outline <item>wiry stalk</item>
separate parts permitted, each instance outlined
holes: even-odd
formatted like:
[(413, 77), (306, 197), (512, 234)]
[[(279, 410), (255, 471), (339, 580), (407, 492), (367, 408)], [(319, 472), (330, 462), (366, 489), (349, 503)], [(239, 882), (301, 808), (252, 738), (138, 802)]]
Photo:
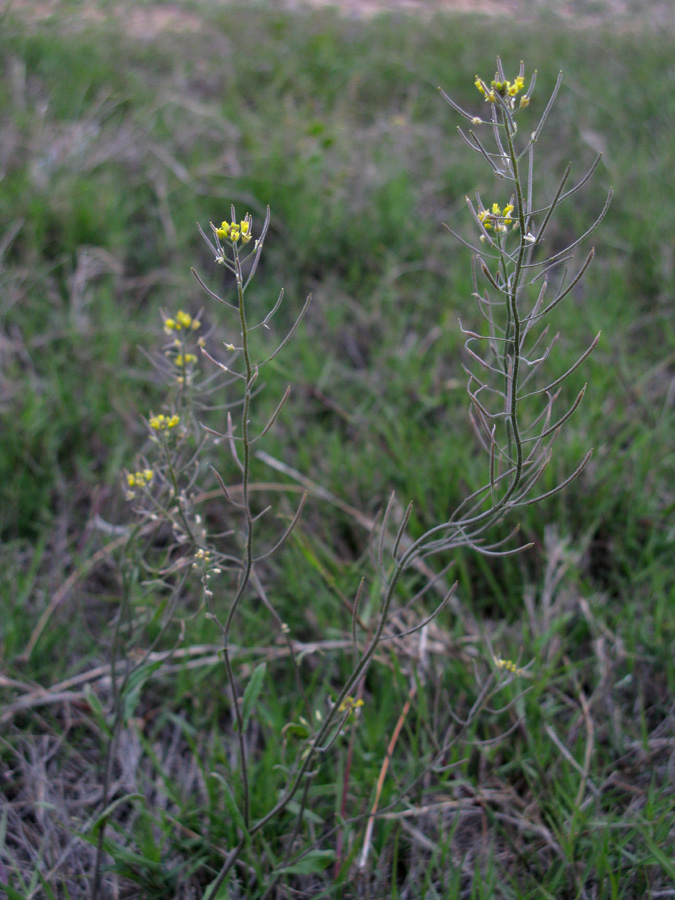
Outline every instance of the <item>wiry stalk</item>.
[[(287, 808), (302, 787), (304, 811), (310, 777), (314, 778), (320, 757), (335, 744), (351, 712), (350, 703), (379, 647), (392, 636), (385, 634), (404, 572), (431, 556), (465, 547), (490, 556), (505, 556), (531, 546), (509, 547), (511, 537), (489, 541), (488, 532), (514, 510), (555, 495), (579, 475), (591, 455), (587, 453), (575, 471), (553, 488), (534, 496), (534, 491), (551, 458), (551, 442), (579, 405), (584, 389), (563, 415), (553, 413), (560, 386), (594, 349), (597, 340), (561, 375), (543, 377), (543, 386), (537, 387), (537, 379), (544, 370), (556, 337), (549, 338), (548, 326), (536, 327), (581, 280), (593, 256), (592, 250), (573, 281), (544, 306), (550, 274), (595, 227), (606, 213), (607, 203), (595, 225), (561, 252), (539, 260), (535, 254), (558, 206), (588, 180), (589, 172), (572, 190), (564, 191), (571, 169), (566, 170), (551, 201), (535, 208), (532, 197), (535, 145), (560, 86), (560, 78), (525, 149), (518, 149), (517, 116), (529, 106), (535, 78), (516, 106), (516, 96), (524, 89), (524, 66), (513, 85), (506, 80), (500, 60), (491, 86), (477, 78), (476, 85), (490, 106), (490, 121), (482, 121), (442, 94), (452, 107), (474, 125), (485, 125), (495, 145), (493, 150), (473, 132), (460, 133), (468, 147), (485, 159), (493, 173), (514, 192), (503, 212), (497, 204), (485, 209), (478, 194), (476, 208), (467, 201), (481, 240), (492, 252), (483, 256), (479, 247), (458, 236), (474, 253), (474, 295), (487, 328), (487, 336), (464, 329), (469, 357), (481, 367), (480, 377), (471, 371), (467, 388), (479, 437), (489, 457), (487, 483), (467, 497), (446, 520), (412, 541), (405, 533), (412, 509), (409, 505), (395, 535), (388, 534), (392, 501), (385, 512), (377, 558), (381, 592), (379, 611), (371, 635), (359, 650), (355, 610), (352, 628), (356, 662), (314, 734), (310, 737), (278, 798), (258, 821), (251, 822), (245, 739), (228, 646), (233, 621), (247, 590), (258, 557), (253, 554), (253, 520), (249, 499), (251, 437), (249, 420), (253, 386), (259, 370), (251, 358), (244, 295), (261, 255), (257, 248), (250, 274), (244, 279), (238, 245), (234, 241), (231, 258), (225, 259), (220, 241), (211, 247), (236, 279), (242, 345), (244, 393), (241, 426), (241, 502), (235, 505), (243, 514), (243, 552), (236, 587), (222, 629), (227, 675), (235, 706), (243, 784), (245, 832), (230, 851), (210, 889), (214, 896), (240, 858), (246, 844)], [(488, 285), (483, 295), (478, 289), (479, 268)], [(274, 422), (285, 401), (285, 396), (278, 406), (262, 436)], [(451, 593), (451, 588), (440, 605), (419, 627), (426, 626)], [(275, 552), (285, 544), (285, 534), (269, 552)], [(297, 326), (297, 322), (272, 356), (283, 347)], [(227, 434), (234, 452), (235, 440), (231, 426)], [(229, 496), (223, 480), (219, 478), (225, 497)], [(298, 818), (292, 835), (300, 833)], [(541, 275), (543, 286), (535, 285)]]

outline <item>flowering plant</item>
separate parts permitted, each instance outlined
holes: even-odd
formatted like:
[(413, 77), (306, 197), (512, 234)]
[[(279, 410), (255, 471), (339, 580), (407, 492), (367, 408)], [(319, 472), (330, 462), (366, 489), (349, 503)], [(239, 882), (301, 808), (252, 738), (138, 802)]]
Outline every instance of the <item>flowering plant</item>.
[[(520, 509), (547, 499), (578, 477), (590, 458), (590, 449), (575, 468), (550, 489), (538, 488), (552, 457), (552, 442), (582, 401), (585, 386), (562, 412), (557, 411), (561, 386), (593, 351), (599, 335), (566, 371), (547, 373), (552, 344), (545, 321), (577, 285), (593, 259), (593, 249), (570, 278), (565, 265), (578, 245), (597, 227), (608, 209), (611, 193), (593, 226), (559, 252), (543, 253), (545, 236), (557, 207), (587, 183), (599, 161), (571, 188), (567, 188), (569, 165), (551, 196), (535, 203), (533, 176), (536, 144), (560, 88), (560, 79), (529, 137), (521, 140), (515, 119), (531, 106), (535, 77), (526, 85), (525, 68), (510, 82), (499, 59), (494, 79), (489, 83), (476, 76), (475, 87), (489, 105), (489, 121), (464, 110), (441, 90), (448, 104), (473, 126), (459, 134), (469, 149), (482, 157), (497, 180), (509, 186), (499, 200), (485, 204), (478, 193), (467, 204), (477, 240), (447, 229), (473, 253), (473, 295), (482, 323), (481, 331), (465, 328), (470, 415), (486, 457), (486, 483), (468, 495), (450, 515), (415, 539), (407, 534), (412, 503), (395, 526), (396, 504), (392, 494), (380, 524), (375, 569), (367, 587), (364, 579), (352, 601), (352, 632), (347, 642), (353, 661), (349, 674), (326, 695), (312, 701), (298, 685), (309, 712), (279, 732), (279, 787), (264, 811), (253, 809), (249, 725), (257, 715), (267, 663), (245, 670), (237, 666), (233, 640), (239, 618), (247, 614), (266, 615), (297, 675), (301, 648), (268, 588), (268, 561), (282, 551), (302, 515), (306, 493), (269, 548), (259, 548), (260, 521), (269, 509), (256, 510), (252, 498), (251, 466), (257, 446), (276, 424), (291, 392), (288, 387), (265, 422), (255, 424), (260, 373), (286, 346), (309, 309), (309, 296), (287, 333), (264, 353), (251, 337), (257, 328), (268, 329), (283, 300), (283, 290), (267, 315), (256, 314), (249, 303), (248, 291), (256, 273), (270, 222), (269, 209), (258, 233), (250, 213), (239, 219), (233, 206), (230, 218), (201, 232), (216, 264), (224, 269), (233, 283), (233, 294), (222, 296), (193, 270), (200, 287), (232, 317), (237, 338), (223, 342), (227, 361), (200, 336), (201, 316), (181, 311), (163, 318), (164, 331), (174, 340), (166, 352), (176, 396), (168, 412), (148, 417), (154, 460), (144, 459), (124, 476), (127, 496), (135, 501), (142, 521), (168, 526), (170, 547), (152, 574), (172, 591), (163, 627), (168, 629), (178, 595), (195, 571), (200, 580), (205, 613), (218, 629), (225, 686), (232, 700), (235, 785), (227, 785), (227, 803), (235, 834), (205, 895), (214, 898), (240, 862), (267, 841), (270, 823), (285, 816), (292, 822), (288, 840), (273, 853), (278, 862), (263, 896), (268, 896), (281, 873), (291, 870), (294, 858), (319, 871), (332, 852), (315, 847), (307, 830), (309, 790), (331, 788), (319, 783), (326, 754), (339, 746), (348, 722), (356, 728), (368, 706), (364, 678), (379, 651), (420, 637), (445, 605), (458, 603), (445, 578), (460, 548), (491, 557), (520, 553), (532, 546), (494, 538), (494, 526)], [(405, 798), (421, 778), (433, 773), (481, 712), (495, 713), (490, 701), (513, 679), (527, 676), (527, 668), (490, 652), (468, 720), (447, 724), (413, 782), (400, 786), (398, 801)], [(196, 384), (200, 356), (224, 379), (229, 409), (220, 430), (198, 418), (200, 392), (211, 390), (210, 378)], [(195, 485), (210, 469), (226, 510), (228, 530), (213, 529), (196, 510)], [(433, 611), (405, 629), (398, 624), (405, 574), (413, 569), (424, 578), (423, 586), (404, 603), (408, 609), (426, 594), (439, 597)], [(398, 736), (419, 685), (414, 678), (409, 698), (388, 747), (367, 822), (359, 868), (366, 865), (382, 787)], [(148, 656), (117, 686), (114, 734), (118, 734), (125, 711), (124, 696)], [(228, 465), (209, 462), (207, 441), (227, 446)], [(367, 625), (359, 612), (366, 592), (376, 599), (376, 614)], [(428, 561), (441, 556), (444, 564), (434, 571)], [(99, 852), (103, 846), (104, 824), (99, 833)], [(237, 425), (230, 409), (238, 406)]]

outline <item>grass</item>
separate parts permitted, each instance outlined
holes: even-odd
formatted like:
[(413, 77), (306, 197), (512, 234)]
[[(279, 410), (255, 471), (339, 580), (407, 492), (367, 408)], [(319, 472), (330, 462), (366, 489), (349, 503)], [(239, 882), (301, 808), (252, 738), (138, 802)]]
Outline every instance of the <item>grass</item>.
[[(462, 553), (457, 562), (459, 610), (442, 612), (431, 633), (426, 668), (418, 668), (416, 644), (379, 655), (364, 688), (368, 711), (348, 733), (307, 802), (313, 814), (303, 838), (331, 856), (285, 857), (289, 819), (259, 842), (226, 896), (260, 897), (272, 871), (286, 866), (273, 896), (543, 898), (638, 898), (671, 896), (674, 818), (668, 764), (674, 749), (673, 419), (674, 287), (669, 125), (674, 120), (672, 34), (569, 31), (553, 24), (464, 19), (345, 21), (330, 13), (283, 14), (252, 6), (200, 11), (208, 28), (134, 43), (112, 26), (67, 27), (67, 15), (31, 27), (6, 13), (2, 22), (0, 259), (3, 436), (0, 454), (1, 601), (0, 878), (9, 897), (89, 897), (108, 718), (111, 625), (124, 595), (130, 596), (140, 647), (154, 635), (168, 595), (120, 558), (122, 541), (114, 529), (132, 519), (118, 485), (146, 434), (140, 417), (162, 404), (163, 386), (144, 353), (162, 343), (160, 309), (198, 308), (203, 302), (188, 270), (211, 265), (193, 223), (222, 220), (232, 201), (259, 217), (268, 202), (274, 215), (255, 295), (265, 310), (285, 286), (288, 323), (310, 289), (316, 302), (292, 344), (267, 372), (260, 421), (289, 382), (293, 395), (265, 451), (329, 491), (339, 503), (311, 498), (292, 541), (268, 570), (269, 587), (294, 639), (308, 644), (301, 677), (309, 698), (339, 685), (345, 662), (323, 642), (349, 639), (351, 598), (370, 565), (372, 534), (368, 527), (393, 489), (403, 505), (414, 500), (410, 532), (421, 535), (485, 477), (467, 418), (458, 317), (472, 321), (469, 256), (439, 225), (465, 226), (464, 194), (490, 186), (455, 136), (456, 119), (435, 92), (439, 84), (461, 104), (474, 102), (474, 73), (491, 73), (496, 53), (539, 70), (538, 97), (565, 71), (554, 129), (543, 138), (541, 181), (549, 184), (571, 158), (579, 175), (601, 144), (606, 151), (601, 174), (559, 218), (553, 247), (584, 229), (610, 183), (616, 195), (584, 287), (558, 313), (557, 365), (572, 361), (600, 328), (603, 339), (569, 391), (589, 380), (587, 399), (558, 445), (551, 484), (594, 443), (593, 463), (570, 489), (524, 515), (521, 530), (536, 547), (524, 556), (490, 560)], [(180, 602), (187, 633), (173, 659), (145, 670), (130, 697), (114, 769), (116, 806), (107, 835), (108, 885), (128, 897), (199, 896), (237, 837), (231, 704), (215, 654), (218, 634), (199, 611), (199, 583), (188, 584)], [(256, 613), (242, 619), (240, 677), (267, 660), (268, 671), (252, 731), (252, 816), (262, 815), (282, 782), (274, 736), (305, 712), (294, 683), (275, 662), (280, 646)], [(408, 805), (389, 807), (454, 714), (464, 717), (476, 696), (475, 674), (488, 640), (497, 655), (534, 662), (528, 691), (507, 713), (479, 718), (444, 766), (421, 782)], [(418, 686), (386, 781), (366, 875), (353, 875), (386, 746), (414, 683)], [(295, 504), (295, 480), (257, 459), (253, 475), (261, 490), (284, 513)], [(227, 523), (220, 502), (204, 499), (205, 516)], [(225, 341), (217, 310), (207, 306), (204, 317)], [(376, 596), (364, 597), (364, 616), (373, 615)], [(289, 728), (289, 755), (300, 733)]]

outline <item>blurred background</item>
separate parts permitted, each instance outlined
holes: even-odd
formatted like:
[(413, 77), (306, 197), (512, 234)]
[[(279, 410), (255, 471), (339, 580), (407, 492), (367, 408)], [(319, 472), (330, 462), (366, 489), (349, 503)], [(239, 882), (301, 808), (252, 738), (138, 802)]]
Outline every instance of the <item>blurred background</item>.
[[(22, 896), (78, 896), (92, 859), (74, 837), (95, 806), (103, 737), (86, 712), (45, 700), (53, 686), (81, 677), (68, 702), (83, 702), (84, 685), (107, 696), (92, 674), (109, 659), (109, 628), (121, 598), (120, 539), (133, 516), (120, 481), (147, 440), (143, 417), (166, 401), (166, 386), (147, 357), (163, 345), (162, 313), (187, 308), (226, 342), (231, 324), (199, 289), (189, 267), (213, 278), (212, 259), (195, 226), (249, 211), (258, 227), (269, 204), (272, 223), (250, 303), (266, 311), (285, 288), (278, 328), (290, 325), (311, 291), (312, 309), (290, 346), (266, 371), (261, 421), (290, 383), (292, 395), (266, 452), (320, 485), (340, 502), (311, 498), (295, 539), (268, 576), (292, 635), (307, 642), (350, 631), (350, 619), (334, 598), (352, 594), (369, 563), (372, 535), (353, 511), (372, 521), (393, 489), (402, 504), (414, 501), (411, 533), (422, 534), (486, 479), (487, 468), (468, 421), (462, 336), (457, 321), (475, 327), (470, 254), (441, 225), (472, 235), (465, 195), (498, 199), (490, 172), (458, 139), (458, 117), (438, 94), (439, 86), (464, 108), (480, 110), (474, 77), (492, 78), (498, 54), (508, 74), (539, 72), (531, 113), (535, 123), (561, 70), (564, 84), (538, 147), (535, 189), (549, 200), (568, 161), (576, 181), (602, 152), (594, 179), (562, 207), (549, 232), (550, 247), (562, 247), (592, 224), (611, 185), (616, 193), (608, 216), (590, 242), (598, 252), (586, 278), (555, 313), (559, 339), (552, 363), (563, 372), (602, 330), (600, 345), (569, 385), (570, 398), (588, 381), (585, 401), (556, 444), (549, 486), (574, 469), (589, 446), (596, 448), (591, 463), (569, 490), (523, 513), (520, 531), (535, 548), (524, 556), (490, 560), (459, 552), (454, 569), (464, 616), (446, 611), (436, 623), (449, 656), (438, 663), (437, 701), (453, 683), (459, 715), (475, 683), (465, 652), (482, 653), (486, 635), (499, 655), (537, 661), (527, 709), (539, 725), (522, 727), (505, 753), (474, 751), (460, 778), (472, 797), (495, 778), (533, 830), (497, 824), (499, 853), (458, 870), (457, 894), (414, 894), (413, 885), (434, 857), (403, 830), (397, 885), (411, 896), (666, 897), (674, 884), (672, 794), (675, 598), (673, 579), (675, 370), (672, 127), (675, 116), (672, 4), (640, 2), (426, 2), (262, 3), (40, 2), (16, 0), (0, 11), (0, 533), (0, 687), (6, 709), (0, 746), (4, 811), (0, 864)], [(138, 778), (152, 778), (149, 746), (168, 747), (171, 719), (189, 707), (197, 747), (226, 699), (204, 681), (206, 665), (195, 675), (167, 676), (139, 698)], [(118, 883), (150, 896), (188, 896), (201, 882), (186, 859), (209, 865), (223, 836), (217, 824), (199, 825), (203, 846), (189, 850), (164, 822), (170, 857), (151, 878), (127, 859)], [(376, 669), (369, 691), (378, 701), (364, 744), (359, 797), (368, 798), (386, 739), (407, 692), (405, 677), (396, 691)], [(375, 890), (391, 891), (391, 831), (381, 837)], [(194, 646), (218, 641), (213, 627), (195, 617), (188, 639)], [(579, 766), (593, 786), (591, 805), (567, 806), (579, 787)], [(37, 870), (71, 892), (23, 889)], [(258, 459), (253, 479), (298, 483)], [(119, 845), (139, 851), (135, 812)], [(560, 851), (550, 856), (535, 825), (553, 834)], [(39, 807), (47, 783), (60, 785), (48, 811)], [(545, 730), (555, 725), (573, 764)], [(340, 677), (338, 662), (325, 667), (326, 684)], [(270, 709), (288, 701), (281, 685)]]

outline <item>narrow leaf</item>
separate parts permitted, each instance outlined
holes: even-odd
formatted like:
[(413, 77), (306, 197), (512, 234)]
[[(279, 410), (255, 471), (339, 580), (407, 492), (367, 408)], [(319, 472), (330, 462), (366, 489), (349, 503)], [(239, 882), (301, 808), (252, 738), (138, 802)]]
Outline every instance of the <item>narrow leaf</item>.
[(335, 859), (335, 853), (331, 850), (313, 850), (291, 865), (276, 870), (276, 874), (316, 874), (321, 872), (331, 864)]
[(266, 663), (263, 662), (256, 667), (252, 674), (244, 694), (242, 706), (242, 717), (243, 729), (245, 729), (250, 718), (258, 698), (261, 691), (266, 668)]

